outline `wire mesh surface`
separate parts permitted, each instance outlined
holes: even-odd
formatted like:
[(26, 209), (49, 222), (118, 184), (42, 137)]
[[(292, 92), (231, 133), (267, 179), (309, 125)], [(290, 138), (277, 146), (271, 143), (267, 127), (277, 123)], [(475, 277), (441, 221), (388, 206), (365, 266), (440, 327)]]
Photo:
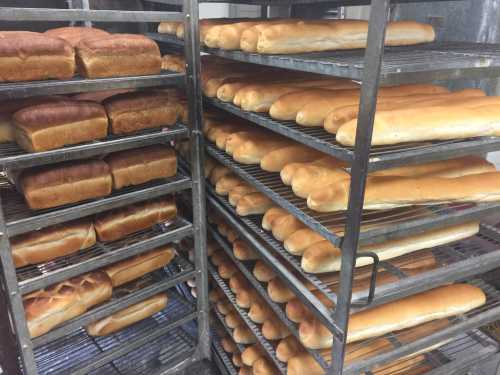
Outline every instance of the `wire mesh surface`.
[[(362, 219), (362, 231), (360, 238), (360, 244), (376, 241), (381, 241), (396, 237), (407, 236), (414, 232), (462, 222), (494, 212), (500, 208), (500, 204), (494, 203), (452, 203), (427, 206), (414, 206), (391, 209), (371, 211), (365, 210)], [(338, 246), (342, 242), (344, 228), (347, 220), (346, 212), (324, 213), (314, 211), (308, 208), (305, 200), (295, 195), (290, 187), (283, 184), (279, 174), (264, 171), (255, 165), (244, 165), (234, 162), (231, 157), (215, 147), (211, 144), (207, 144), (207, 150), (209, 155), (230, 169), (270, 198), (278, 205), (287, 210), (312, 229), (324, 236)]]
[(222, 363), (225, 367), (225, 369), (229, 375), (237, 375), (238, 372), (229, 356), (224, 350), (221, 344), (221, 338), (213, 331), (211, 332), (212, 338), (212, 344), (214, 349), (215, 355), (219, 357)]
[[(35, 353), (39, 374), (68, 374), (73, 367), (88, 361), (97, 355), (115, 348), (131, 341), (147, 332), (152, 332), (157, 328), (179, 319), (195, 310), (193, 306), (185, 302), (175, 293), (169, 293), (169, 299), (166, 309), (150, 317), (120, 331), (104, 337), (90, 337), (83, 328), (58, 340), (36, 349)], [(178, 328), (157, 339), (151, 341), (148, 345), (115, 360), (111, 363), (92, 372), (92, 374), (115, 374), (128, 375), (144, 373), (161, 365), (158, 359), (160, 351), (168, 348), (169, 352), (179, 354), (194, 348), (194, 341), (181, 334), (182, 329)]]

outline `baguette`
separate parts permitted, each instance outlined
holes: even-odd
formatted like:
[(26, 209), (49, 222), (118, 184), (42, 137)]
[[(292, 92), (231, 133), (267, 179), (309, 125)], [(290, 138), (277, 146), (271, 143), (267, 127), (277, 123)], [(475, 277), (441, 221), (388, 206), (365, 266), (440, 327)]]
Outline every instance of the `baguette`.
[(165, 267), (175, 256), (175, 250), (169, 245), (167, 246), (159, 247), (146, 253), (142, 254), (106, 267), (104, 270), (111, 279), (113, 287), (119, 286), (141, 277), (146, 274), (153, 271)]
[(258, 260), (255, 264), (253, 270), (253, 274), (256, 278), (258, 281), (266, 283), (276, 277), (275, 273), (267, 264), (260, 260)]
[(26, 201), (29, 207), (34, 210), (57, 207), (59, 206), (107, 196), (112, 192), (112, 179), (108, 166), (105, 162), (98, 160), (83, 160), (77, 161), (67, 162), (29, 169), (22, 172), (20, 179), (20, 185)]
[(243, 290), (247, 290), (251, 288), (250, 284), (248, 282), (245, 277), (240, 274), (235, 274), (230, 278), (229, 282), (229, 286), (232, 292), (236, 294), (240, 291)]
[(221, 150), (225, 151), (226, 147), (227, 140), (229, 139), (232, 134), (237, 133), (243, 131), (249, 131), (251, 132), (253, 128), (252, 127), (247, 125), (248, 124), (237, 124), (237, 126), (235, 126), (226, 130), (224, 130), (217, 132), (216, 133), (215, 143), (217, 147)]
[[(297, 163), (291, 163), (285, 166), (280, 173), (280, 177), (285, 185), (293, 185), (295, 178), (300, 179), (302, 174), (307, 172), (313, 174), (304, 178), (314, 177), (315, 178), (318, 173), (321, 177), (324, 173), (325, 169), (336, 171), (336, 174), (340, 173), (339, 169), (346, 167), (347, 165), (344, 161), (328, 156), (324, 156), (311, 162)], [(310, 183), (308, 188), (315, 188)]]
[(233, 244), (239, 237), (237, 233), (237, 232), (230, 228), (229, 229), (227, 232), (226, 237), (230, 244)]
[(272, 139), (272, 135), (269, 132), (258, 129), (250, 129), (247, 131), (243, 131), (231, 134), (226, 140), (225, 147), (226, 154), (233, 155), (234, 151), (246, 142), (249, 141), (255, 142), (259, 142), (269, 138), (270, 134)]
[(231, 277), (235, 275), (238, 271), (235, 265), (230, 261), (226, 261), (219, 264), (218, 269), (218, 273), (220, 277), (226, 280), (230, 279)]
[(257, 52), (257, 48), (258, 40), (260, 32), (267, 28), (268, 26), (276, 24), (294, 24), (299, 22), (299, 19), (278, 19), (276, 20), (270, 20), (258, 24), (244, 30), (244, 31), (241, 35), (239, 47), (241, 49), (248, 52)]
[[(382, 335), (386, 333), (416, 326), (431, 321), (461, 314), (483, 305), (486, 301), (486, 296), (480, 288), (467, 284), (450, 284), (388, 303), (353, 314), (350, 318), (347, 338), (347, 342), (354, 342)], [(306, 347), (315, 349), (328, 348), (332, 346), (332, 334), (318, 322), (314, 321), (305, 321), (300, 324), (299, 332), (301, 341)]]
[(243, 364), (247, 366), (252, 366), (257, 359), (264, 357), (264, 353), (259, 344), (254, 344), (254, 345), (247, 347), (241, 354)]
[(227, 326), (232, 329), (245, 324), (242, 320), (238, 312), (237, 311), (233, 311), (227, 314), (226, 314), (224, 319)]
[[(452, 178), (430, 177), (373, 177), (368, 179), (365, 192), (364, 209), (381, 209), (423, 204), (437, 204), (445, 202), (490, 202), (500, 200), (500, 172), (491, 172)], [(310, 194), (307, 200), (308, 207), (318, 212), (331, 212), (347, 209), (349, 189), (349, 180), (343, 180), (334, 185), (327, 185), (322, 191), (317, 190)]]
[[(343, 96), (339, 95), (337, 91), (325, 90), (320, 93), (319, 89), (315, 99), (306, 104), (297, 112), (296, 119), (297, 124), (309, 127), (316, 127), (323, 126), (326, 118), (329, 113), (339, 108), (349, 105), (354, 105), (359, 104), (359, 93)], [(445, 87), (428, 84), (410, 84), (398, 86), (380, 88), (378, 92), (379, 97), (378, 102), (383, 103), (392, 100), (391, 97), (404, 97), (409, 95), (422, 94), (441, 94), (450, 92)]]
[(110, 154), (105, 159), (110, 168), (113, 179), (113, 185), (114, 189), (119, 189), (128, 186), (141, 184), (158, 179), (171, 177), (175, 175), (177, 171), (177, 159), (174, 149), (161, 145), (154, 145), (135, 149), (122, 151)]
[(109, 33), (103, 30), (97, 28), (89, 27), (59, 27), (61, 28), (50, 29), (44, 32), (44, 34), (50, 37), (60, 38), (64, 40), (70, 44), (75, 49), (80, 42), (80, 41), (87, 38), (91, 38), (106, 37), (110, 35)]
[[(475, 107), (465, 107), (459, 104), (413, 108), (378, 112), (375, 116), (372, 140), (372, 145), (387, 145), (408, 142), (416, 142), (434, 140), (445, 140), (461, 138), (469, 138), (485, 136), (500, 136), (500, 114), (498, 107), (500, 97), (490, 97), (485, 99), (492, 99), (498, 103)], [(357, 121), (352, 119), (338, 129), (336, 138), (339, 143), (350, 146), (354, 145)]]
[(235, 328), (233, 332), (233, 338), (236, 343), (246, 345), (255, 344), (257, 340), (256, 339), (251, 330), (247, 327), (243, 325)]
[(218, 267), (220, 265), (225, 262), (228, 262), (228, 258), (229, 259), (226, 254), (222, 251), (217, 251), (216, 253), (212, 255), (211, 259), (210, 259), (212, 264)]
[(256, 193), (247, 194), (239, 199), (236, 208), (236, 213), (240, 216), (258, 215), (264, 213), (273, 206), (273, 202), (271, 200), (261, 193), (256, 192)]
[(308, 228), (304, 228), (297, 231), (290, 235), (284, 242), (284, 248), (290, 253), (294, 255), (302, 255), (305, 250), (309, 247), (315, 244), (327, 240), (323, 236), (316, 232)]
[(54, 226), (32, 232), (12, 238), (11, 243), (12, 257), (16, 268), (23, 267), (27, 265), (47, 262), (57, 258), (75, 253), (93, 246), (96, 242), (96, 236), (93, 224), (90, 220), (83, 219), (80, 220)]
[(290, 163), (284, 166), (284, 167), (280, 172), (280, 177), (284, 185), (290, 186), (292, 184), (293, 178), (295, 174), (300, 167), (309, 165), (315, 163), (324, 158), (319, 158), (309, 162), (296, 162)]
[(274, 315), (272, 318), (265, 321), (262, 326), (262, 335), (267, 339), (272, 341), (279, 340), (283, 339), (291, 335), (290, 331), (288, 329), (285, 325), (281, 320)]
[(91, 336), (105, 336), (116, 332), (135, 323), (153, 315), (158, 312), (162, 311), (166, 308), (168, 299), (167, 294), (163, 293), (147, 299), (115, 313), (105, 318), (89, 324), (86, 328), (87, 333)]
[(243, 261), (257, 260), (259, 257), (257, 253), (251, 248), (249, 246), (247, 243), (241, 240), (237, 240), (233, 242), (233, 251), (234, 255), (238, 260)]
[(106, 242), (115, 241), (138, 231), (150, 228), (154, 225), (174, 219), (177, 214), (177, 208), (174, 200), (169, 197), (161, 197), (156, 199), (127, 206), (99, 214), (95, 217), (94, 224), (99, 241)]
[(250, 309), (248, 313), (249, 318), (254, 322), (258, 324), (263, 324), (265, 321), (274, 317), (274, 314), (269, 306), (264, 301), (259, 299), (255, 301), (255, 302), (251, 304)]
[(258, 24), (260, 21), (246, 21), (223, 25), (219, 25), (212, 28), (210, 30), (206, 35), (204, 41), (205, 45), (211, 48), (219, 48), (229, 50), (239, 49), (240, 45), (240, 41), (242, 33), (247, 29)]
[[(288, 318), (292, 321), (296, 323), (306, 322), (309, 321), (314, 321), (315, 317), (311, 310), (304, 305), (298, 298), (295, 298), (286, 303), (285, 312)], [(332, 308), (333, 304), (321, 291), (315, 290), (313, 294), (321, 303), (323, 305), (328, 308)]]
[(228, 199), (230, 204), (234, 207), (236, 207), (240, 199), (245, 196), (249, 194), (256, 193), (258, 192), (256, 188), (247, 184), (243, 184), (245, 185), (240, 185), (235, 187), (229, 192)]
[(209, 291), (209, 301), (214, 303), (223, 299), (225, 295), (221, 289), (213, 289)]
[(287, 362), (293, 357), (305, 352), (304, 348), (300, 343), (294, 336), (290, 335), (279, 342), (276, 348), (276, 355), (278, 359), (282, 362)]
[(299, 230), (306, 228), (305, 224), (294, 216), (289, 214), (276, 219), (273, 221), (272, 230), (273, 235), (278, 241), (282, 242), (286, 240), (290, 235)]
[(262, 219), (262, 223), (261, 224), (262, 228), (268, 231), (271, 231), (274, 224), (274, 221), (284, 216), (288, 215), (288, 211), (280, 207), (273, 207), (268, 210), (265, 213)]
[(294, 293), (287, 287), (283, 280), (277, 277), (271, 280), (270, 280), (267, 286), (267, 292), (271, 300), (277, 303), (286, 303), (290, 301), (296, 297)]
[(238, 349), (235, 342), (229, 337), (225, 337), (221, 339), (221, 344), (222, 346), (224, 351), (228, 353), (234, 353), (238, 352)]
[(245, 183), (241, 178), (231, 173), (231, 174), (226, 175), (218, 180), (215, 186), (215, 190), (218, 195), (227, 196), (231, 190), (238, 186)]
[[(265, 54), (286, 54), (360, 48), (366, 48), (368, 29), (368, 22), (363, 20), (337, 20), (329, 22), (303, 21), (293, 24), (286, 24), (272, 25), (262, 30), (259, 34), (257, 45), (257, 52)], [(412, 21), (392, 21), (387, 26), (385, 45), (389, 46), (410, 45), (435, 41), (435, 35), (433, 26)]]
[(272, 365), (270, 363), (265, 357), (263, 357), (254, 362), (253, 369), (253, 375), (277, 375), (281, 373)]
[(288, 163), (303, 162), (312, 162), (324, 155), (320, 152), (303, 145), (293, 145), (275, 150), (268, 153), (260, 160), (260, 168), (269, 172), (280, 172)]
[(78, 276), (51, 286), (47, 288), (23, 296), (23, 303), (29, 332), (31, 337), (33, 338), (43, 335), (62, 323), (78, 316), (86, 312), (90, 308), (111, 298), (112, 292), (112, 285), (108, 276), (103, 271), (96, 271), (84, 275)]
[(295, 144), (291, 141), (283, 138), (270, 135), (267, 139), (253, 140), (248, 140), (235, 149), (232, 156), (234, 160), (242, 164), (259, 164), (264, 156), (273, 151), (290, 146)]
[(322, 188), (323, 186), (337, 183), (350, 178), (349, 173), (340, 168), (332, 168), (329, 166), (316, 164), (301, 167), (295, 172), (291, 186), (295, 195), (301, 198), (306, 198), (313, 192)]
[[(455, 92), (440, 94), (411, 95), (406, 97), (392, 97), (389, 101), (382, 103), (377, 103), (377, 111), (395, 110), (400, 109), (402, 105), (411, 105), (412, 107), (429, 105), (427, 103), (440, 103), (450, 101), (453, 99), (457, 101), (462, 101), (466, 98), (479, 97), (484, 97), (486, 94), (481, 89), (466, 89)], [(348, 105), (350, 106), (341, 107), (330, 112), (325, 119), (324, 124), (325, 131), (335, 134), (340, 126), (348, 121), (358, 117), (359, 105)]]
[(215, 186), (219, 179), (231, 173), (230, 169), (222, 165), (218, 165), (213, 168), (213, 169), (210, 175), (210, 183)]

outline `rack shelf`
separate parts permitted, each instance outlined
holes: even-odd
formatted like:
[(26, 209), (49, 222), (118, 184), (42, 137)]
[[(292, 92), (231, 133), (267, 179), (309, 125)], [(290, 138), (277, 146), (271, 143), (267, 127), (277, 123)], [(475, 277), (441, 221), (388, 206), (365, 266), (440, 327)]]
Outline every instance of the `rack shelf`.
[(39, 347), (61, 338), (93, 322), (106, 317), (114, 313), (171, 288), (182, 282), (194, 277), (195, 272), (193, 266), (185, 259), (177, 255), (171, 263), (167, 266), (171, 271), (169, 276), (165, 271), (161, 270), (155, 272), (144, 276), (140, 279), (113, 290), (113, 296), (111, 300), (71, 320), (43, 335), (33, 339), (33, 343), (34, 347)]
[(158, 225), (154, 228), (130, 235), (123, 239), (109, 243), (98, 243), (91, 248), (83, 250), (75, 254), (58, 258), (47, 263), (26, 266), (16, 270), (19, 286), (19, 291), (23, 295), (76, 276), (134, 256), (155, 248), (181, 239), (193, 234), (193, 225), (183, 218), (179, 217), (167, 225)]
[(13, 83), (0, 83), (0, 100), (6, 100), (16, 98), (24, 98), (45, 95), (68, 94), (117, 89), (140, 88), (155, 87), (169, 85), (175, 85), (179, 86), (183, 84), (185, 76), (183, 73), (176, 73), (163, 70), (160, 74), (143, 76), (117, 77), (107, 78), (89, 79), (78, 77), (68, 80), (55, 80), (37, 81)]
[[(224, 316), (214, 307), (212, 310), (217, 319), (226, 332), (231, 338), (233, 337), (233, 333), (231, 329), (226, 324)], [(245, 346), (241, 344), (235, 342), (239, 352), (241, 353), (245, 350)]]
[(161, 130), (146, 131), (123, 137), (111, 135), (104, 139), (73, 146), (69, 146), (54, 150), (32, 153), (26, 152), (14, 143), (6, 143), (0, 144), (0, 167), (7, 169), (20, 169), (70, 160), (89, 158), (93, 156), (161, 143), (167, 143), (173, 140), (184, 139), (188, 137), (188, 129), (183, 124), (178, 124)]
[(4, 212), (8, 234), (14, 236), (60, 223), (87, 216), (108, 210), (143, 201), (187, 189), (191, 187), (191, 179), (179, 173), (178, 172), (177, 176), (170, 178), (129, 188), (125, 188), (113, 193), (107, 197), (85, 203), (60, 207), (52, 209), (36, 211), (30, 210), (27, 206), (22, 195), (17, 192), (8, 184), (0, 188), (0, 194), (4, 207)]
[(276, 352), (274, 345), (263, 336), (259, 327), (250, 319), (245, 311), (236, 304), (236, 297), (224, 281), (217, 273), (213, 266), (209, 263), (208, 268), (209, 273), (213, 279), (223, 291), (226, 296), (245, 323), (252, 332), (261, 346), (266, 352), (273, 363), (282, 375), (286, 375), (286, 368), (284, 364), (277, 359)]
[(221, 340), (213, 330), (211, 334), (212, 336), (212, 345), (214, 349), (214, 359), (216, 363), (219, 361), (218, 366), (220, 371), (225, 375), (237, 375), (238, 371), (233, 364), (232, 361), (222, 347), (220, 342)]

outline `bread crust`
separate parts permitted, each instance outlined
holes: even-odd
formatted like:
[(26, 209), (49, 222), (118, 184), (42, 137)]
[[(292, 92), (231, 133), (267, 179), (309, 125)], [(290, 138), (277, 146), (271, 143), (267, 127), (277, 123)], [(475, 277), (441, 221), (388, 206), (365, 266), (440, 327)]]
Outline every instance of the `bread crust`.
[(89, 27), (61, 27), (58, 28), (47, 30), (44, 34), (51, 37), (60, 38), (66, 41), (74, 48), (79, 44), (81, 40), (88, 38), (96, 38), (105, 37), (110, 35), (109, 33), (103, 30), (97, 28)]

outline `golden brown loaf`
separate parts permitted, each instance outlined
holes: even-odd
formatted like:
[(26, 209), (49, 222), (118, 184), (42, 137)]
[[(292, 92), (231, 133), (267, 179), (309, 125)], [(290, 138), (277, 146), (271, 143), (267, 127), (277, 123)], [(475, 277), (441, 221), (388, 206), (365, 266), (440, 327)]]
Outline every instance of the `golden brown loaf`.
[(42, 209), (55, 207), (63, 205), (106, 196), (110, 194), (112, 189), (112, 180), (108, 165), (104, 162), (99, 160), (86, 160), (82, 161), (75, 161), (62, 163), (45, 167), (39, 167), (24, 171), (21, 175), (21, 187), (28, 205), (32, 209)]
[(36, 105), (55, 102), (68, 99), (64, 96), (56, 95), (51, 96), (38, 96), (26, 98), (11, 99), (2, 101), (0, 101), (0, 114), (12, 115), (16, 112), (26, 107), (34, 106)]
[(236, 327), (233, 332), (233, 338), (236, 343), (248, 345), (249, 344), (253, 344), (257, 341), (251, 330), (247, 327), (243, 325)]
[(113, 34), (105, 37), (83, 39), (76, 48), (76, 59), (79, 71), (81, 75), (87, 78), (98, 78), (120, 76), (145, 75), (156, 74), (161, 72), (161, 55), (157, 44), (152, 40), (142, 35), (130, 34)]
[(105, 336), (113, 333), (153, 315), (158, 312), (163, 310), (167, 305), (168, 298), (167, 294), (163, 293), (154, 296), (115, 313), (107, 317), (87, 325), (86, 330), (90, 336)]
[(175, 257), (175, 250), (169, 245), (163, 246), (126, 260), (114, 264), (105, 268), (105, 271), (111, 279), (113, 287), (119, 286), (136, 279), (148, 273), (165, 266)]
[[(368, 22), (363, 20), (335, 20), (330, 22), (320, 21), (301, 21), (297, 23), (272, 25), (262, 30), (258, 35), (257, 50), (252, 50), (253, 45), (241, 44), (245, 51), (272, 54), (286, 54), (358, 48), (365, 48), (368, 30)], [(386, 34), (385, 44), (391, 46), (420, 44), (434, 41), (436, 35), (431, 25), (424, 24), (411, 21), (396, 21), (388, 24)]]
[(276, 355), (279, 360), (283, 362), (288, 362), (289, 359), (302, 353), (305, 351), (303, 347), (298, 340), (293, 336), (291, 335), (280, 341), (276, 348)]
[(217, 301), (216, 307), (219, 312), (224, 316), (229, 314), (235, 311), (230, 301), (226, 300), (222, 300), (218, 302)]
[(276, 275), (275, 273), (267, 264), (260, 260), (258, 260), (255, 264), (253, 271), (253, 275), (255, 276), (258, 281), (264, 282), (268, 282), (277, 276)]
[(108, 276), (103, 271), (97, 271), (70, 279), (24, 296), (23, 301), (29, 331), (32, 338), (45, 334), (58, 325), (82, 314), (92, 307), (109, 299), (112, 293), (112, 285)]
[(186, 68), (186, 63), (184, 57), (180, 55), (168, 54), (162, 56), (162, 69), (176, 72), (180, 73), (185, 72)]
[(25, 150), (30, 152), (47, 151), (69, 145), (105, 138), (108, 132), (108, 119), (104, 107), (97, 103), (67, 100), (41, 104), (24, 108), (14, 114), (13, 118), (15, 122), (15, 137), (18, 144)]
[(172, 100), (168, 93), (151, 91), (141, 91), (114, 96), (105, 101), (104, 104), (110, 120), (111, 133), (116, 134), (126, 134), (146, 129), (155, 128), (174, 125), (179, 117), (179, 107), (178, 102)]
[(245, 183), (242, 179), (234, 174), (230, 174), (226, 175), (219, 179), (216, 184), (215, 186), (215, 190), (218, 195), (226, 196), (235, 187)]
[(158, 33), (161, 33), (175, 35), (177, 28), (183, 23), (180, 21), (163, 21), (159, 23), (158, 28)]
[(262, 324), (266, 321), (274, 317), (274, 314), (269, 305), (261, 299), (257, 299), (254, 303), (252, 303), (248, 312), (249, 318), (254, 322), (258, 324)]
[(280, 207), (273, 207), (268, 210), (267, 210), (263, 216), (261, 225), (263, 229), (268, 230), (268, 231), (272, 230), (274, 223), (274, 221), (281, 217), (285, 216), (289, 214), (288, 211)]
[(206, 34), (204, 39), (204, 43), (207, 47), (214, 48), (219, 48), (229, 50), (239, 49), (240, 45), (240, 41), (242, 33), (247, 29), (259, 23), (259, 21), (244, 21), (223, 25), (218, 25), (211, 28)]
[(240, 199), (246, 195), (258, 192), (256, 188), (247, 184), (243, 185), (241, 185), (237, 186), (230, 191), (228, 197), (229, 203), (234, 207), (236, 207)]
[(109, 165), (113, 178), (113, 185), (114, 189), (118, 189), (132, 185), (139, 185), (153, 180), (170, 177), (175, 175), (177, 171), (177, 160), (175, 152), (171, 147), (160, 145), (154, 145), (141, 148), (113, 153), (107, 156), (105, 160)]
[(0, 82), (9, 82), (54, 79), (68, 79), (72, 78), (75, 72), (75, 54), (74, 50), (69, 43), (62, 39), (58, 38), (54, 38), (40, 33), (21, 31), (2, 31), (0, 34)]
[(238, 270), (232, 261), (227, 260), (222, 262), (218, 265), (218, 272), (221, 278), (225, 279), (225, 280), (229, 279), (238, 272)]
[(31, 264), (35, 264), (47, 262), (56, 258), (74, 253), (80, 250), (86, 249), (92, 246), (96, 243), (96, 236), (93, 224), (90, 220), (86, 219), (80, 220), (50, 227), (18, 236), (14, 237), (11, 242), (11, 248), (13, 260), (16, 267), (22, 267)]
[(215, 186), (219, 179), (231, 173), (230, 169), (222, 165), (216, 165), (212, 170), (210, 176), (210, 183)]
[(244, 261), (255, 260), (259, 259), (259, 257), (257, 253), (245, 242), (241, 240), (237, 240), (233, 242), (233, 252), (235, 257), (239, 260)]
[(95, 217), (94, 224), (99, 240), (105, 242), (114, 241), (123, 238), (132, 233), (149, 228), (156, 224), (162, 223), (175, 218), (177, 214), (177, 210), (175, 200), (170, 197), (162, 197), (153, 200), (139, 203), (120, 208), (99, 214)]
[[(467, 312), (484, 304), (486, 300), (486, 296), (480, 288), (467, 284), (452, 284), (437, 288), (378, 306), (352, 315), (349, 322), (347, 342), (353, 342), (362, 340), (372, 337), (380, 336), (386, 333), (411, 327), (431, 321)], [(332, 346), (332, 337), (330, 332), (317, 321), (312, 320), (301, 322), (299, 330), (301, 341), (306, 347), (315, 349), (328, 348)]]
[(255, 361), (264, 356), (264, 353), (259, 344), (255, 344), (253, 345), (248, 347), (241, 353), (242, 355), (242, 361), (244, 365), (248, 366), (252, 366)]
[(273, 206), (273, 202), (266, 196), (261, 193), (257, 192), (255, 193), (251, 193), (244, 196), (239, 199), (236, 208), (236, 213), (240, 216), (244, 216), (262, 214), (266, 212), (270, 208)]
[(239, 307), (245, 308), (247, 309), (257, 300), (258, 296), (255, 290), (251, 288), (249, 289), (240, 289), (237, 294), (236, 298), (236, 302)]
[(71, 46), (75, 48), (79, 43), (83, 39), (90, 38), (94, 38), (105, 37), (110, 35), (109, 33), (103, 30), (95, 28), (89, 27), (61, 27), (58, 28), (47, 30), (44, 34), (50, 37), (54, 37), (63, 39), (68, 42)]
[(221, 339), (221, 344), (224, 350), (225, 351), (229, 353), (234, 353), (238, 351), (238, 349), (233, 339), (228, 336)]
[(293, 145), (275, 150), (268, 153), (260, 160), (260, 165), (261, 169), (271, 172), (280, 172), (288, 163), (303, 162), (311, 162), (321, 157), (322, 153), (303, 145)]

